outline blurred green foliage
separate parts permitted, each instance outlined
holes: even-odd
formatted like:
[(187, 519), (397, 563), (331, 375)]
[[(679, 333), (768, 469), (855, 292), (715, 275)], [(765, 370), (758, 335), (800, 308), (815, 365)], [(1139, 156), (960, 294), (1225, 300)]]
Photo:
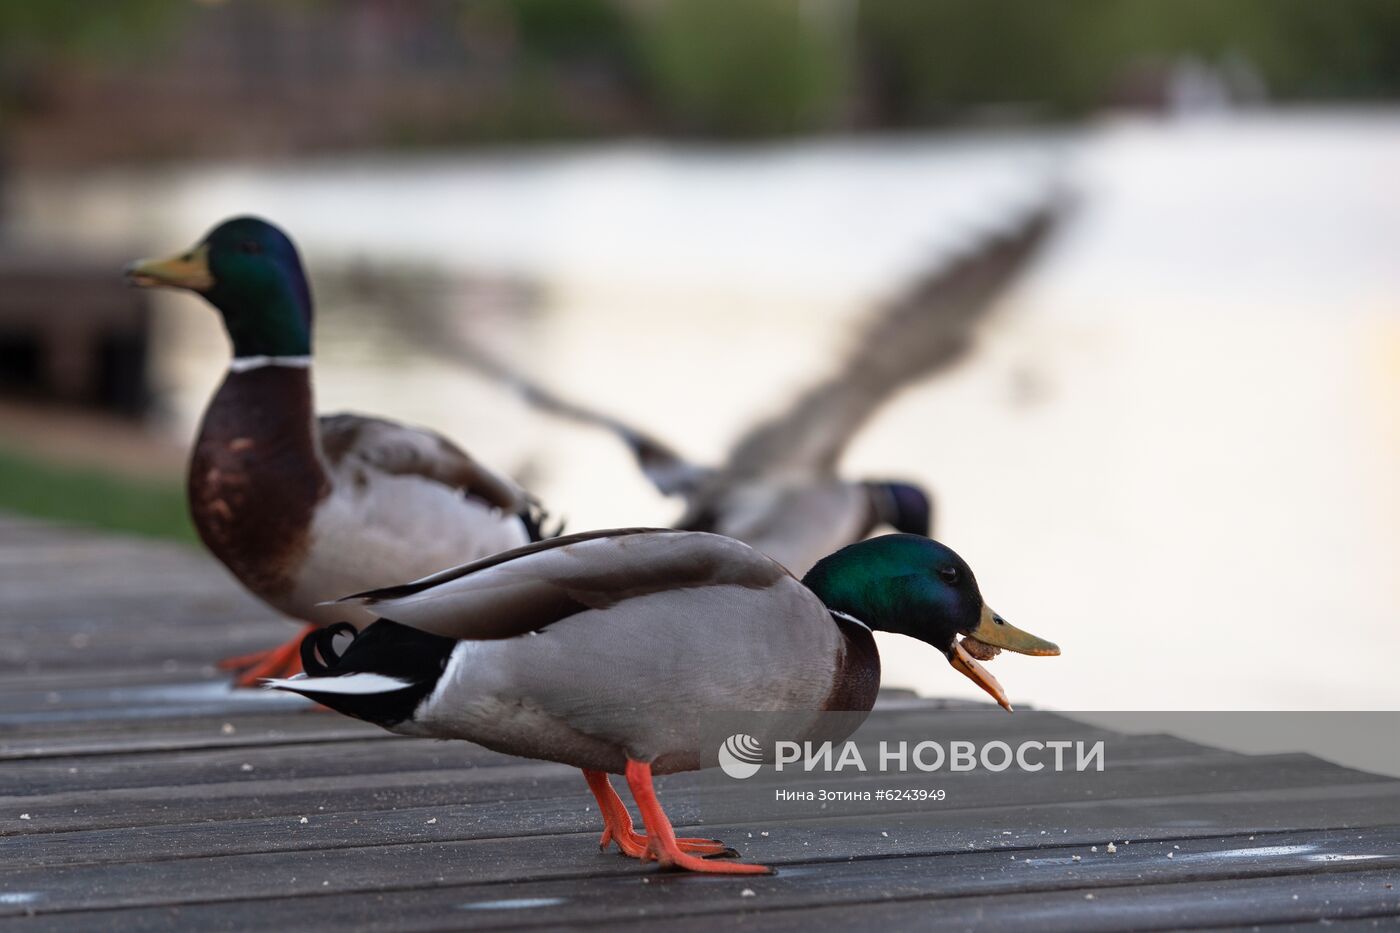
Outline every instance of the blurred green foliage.
[(7, 55), (135, 56), (141, 54), (151, 40), (164, 34), (187, 4), (161, 0), (120, 0), (116, 2), (92, 2), (88, 0), (0, 0), (0, 46)]
[[(394, 67), (477, 97), (457, 117), (436, 112), (429, 118), (445, 125), (413, 125), (413, 112), (382, 115), (382, 141), (421, 145), (456, 138), (525, 139), (636, 131), (741, 136), (917, 125), (964, 118), (990, 106), (1011, 105), (1056, 118), (1077, 116), (1115, 99), (1115, 93), (1185, 57), (1258, 75), (1271, 98), (1285, 102), (1400, 99), (1400, 0), (646, 0), (222, 0), (0, 0), (0, 107), (15, 100), (55, 61), (98, 61), (111, 68), (160, 55), (160, 42), (194, 25), (252, 46), (292, 22), (349, 20), (388, 23), (382, 38)], [(321, 47), (315, 56), (343, 54)]]
[(663, 113), (680, 128), (710, 133), (745, 134), (785, 133), (821, 129), (835, 114), (850, 81), (851, 68), (842, 37), (813, 19), (809, 4), (787, 0), (670, 0), (639, 18), (642, 47), (652, 81), (652, 92)]
[(1012, 102), (1029, 103), (1056, 114), (1077, 114), (1104, 102), (1106, 94), (1137, 67), (1162, 65), (1188, 57), (1219, 65), (1232, 61), (1251, 66), (1275, 100), (1393, 99), (1400, 96), (1400, 3), (1390, 0), (1090, 0), (1051, 3), (1028, 0), (867, 0), (861, 4), (860, 28), (865, 60), (873, 63), (883, 81), (886, 110), (896, 122), (915, 123), (954, 115), (970, 106)]
[(103, 470), (57, 465), (13, 451), (0, 449), (0, 510), (42, 518), (192, 543), (197, 539), (187, 511), (183, 489), (176, 483), (145, 482), (114, 475)]

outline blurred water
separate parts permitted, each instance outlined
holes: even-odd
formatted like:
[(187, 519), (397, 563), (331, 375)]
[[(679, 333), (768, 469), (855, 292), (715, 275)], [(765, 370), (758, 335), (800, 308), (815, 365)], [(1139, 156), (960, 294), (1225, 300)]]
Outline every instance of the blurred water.
[[(988, 324), (979, 350), (952, 374), (903, 393), (855, 442), (846, 461), (852, 473), (914, 477), (940, 495), (940, 536), (970, 559), (990, 603), (1017, 623), (1062, 643), (1061, 659), (1000, 658), (994, 667), (1013, 698), (1068, 709), (1283, 709), (1400, 708), (1393, 658), (1400, 647), (1400, 500), (1400, 263), (1400, 112), (1282, 114), (1173, 123), (1110, 122), (1073, 136), (935, 136), (738, 150), (689, 150), (637, 145), (539, 152), (324, 160), (272, 165), (204, 165), (21, 182), (13, 216), (31, 237), (150, 253), (182, 248), (226, 214), (258, 212), (287, 226), (315, 269), (392, 268), (409, 291), (375, 301), (323, 287), (317, 376), (321, 407), (365, 409), (439, 427), (485, 458), (521, 473), (574, 528), (664, 522), (673, 515), (610, 439), (548, 421), (414, 345), (403, 302), (434, 301), (488, 343), (568, 393), (631, 418), (700, 458), (717, 458), (733, 435), (822, 371), (867, 303), (1009, 215), (1063, 169), (1084, 195), (1073, 225)], [(222, 368), (223, 335), (196, 299), (172, 295), (162, 306), (159, 372), (175, 430), (185, 436)], [(886, 682), (944, 695), (974, 694), (931, 648), (886, 651)], [(461, 282), (479, 276), (526, 280), (539, 288), (536, 302), (520, 302)]]

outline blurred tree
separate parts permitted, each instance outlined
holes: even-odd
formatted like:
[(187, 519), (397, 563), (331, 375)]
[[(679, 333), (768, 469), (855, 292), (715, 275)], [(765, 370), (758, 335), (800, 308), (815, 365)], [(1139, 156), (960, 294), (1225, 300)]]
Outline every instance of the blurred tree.
[(1035, 0), (863, 0), (859, 22), (862, 50), (878, 120), (908, 125), (959, 117), (970, 107), (1012, 103), (1027, 104), (1049, 115), (1074, 115), (1104, 104), (1135, 74), (1165, 70), (1174, 63), (1192, 58), (1218, 65), (1237, 63), (1256, 70), (1274, 97), (1291, 100), (1393, 99), (1400, 96), (1400, 4), (1392, 0), (1341, 0), (1329, 4), (1305, 0), (1083, 0), (1050, 4)]
[(42, 71), (62, 61), (83, 60), (135, 61), (149, 52), (151, 45), (169, 34), (188, 4), (170, 0), (124, 0), (118, 3), (94, 3), (83, 0), (0, 0), (0, 124), (9, 115), (43, 105)]
[[(654, 131), (739, 137), (930, 124), (979, 117), (993, 107), (1053, 118), (1071, 118), (1107, 104), (1163, 104), (1181, 62), (1193, 62), (1292, 102), (1400, 99), (1400, 0), (752, 0), (0, 0), (0, 121), (44, 112), (46, 125), (15, 148), (47, 162), (266, 150), (388, 145), (435, 145), (484, 140), (532, 140)], [(189, 113), (206, 100), (214, 102), (201, 116), (200, 148), (190, 140)], [(110, 126), (117, 122), (131, 130), (118, 141)]]
[(640, 29), (656, 107), (678, 129), (719, 134), (773, 134), (815, 130), (830, 124), (844, 98), (851, 75), (845, 39), (832, 28), (831, 3), (796, 0), (673, 0), (642, 9)]

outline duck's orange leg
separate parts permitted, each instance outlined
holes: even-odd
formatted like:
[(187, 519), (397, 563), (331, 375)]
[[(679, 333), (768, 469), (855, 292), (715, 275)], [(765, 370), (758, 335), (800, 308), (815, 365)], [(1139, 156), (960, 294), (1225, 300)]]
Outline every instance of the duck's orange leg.
[(286, 678), (302, 671), (300, 644), (307, 634), (316, 630), (317, 626), (309, 625), (290, 641), (273, 649), (227, 659), (218, 663), (221, 669), (240, 671), (233, 684), (237, 687), (256, 687), (262, 678)]
[(663, 868), (674, 867), (697, 872), (723, 874), (770, 874), (772, 869), (760, 865), (721, 861), (710, 861), (687, 852), (680, 846), (670, 822), (661, 807), (654, 791), (650, 763), (628, 760), (626, 768), (626, 779), (640, 810), (647, 832), (646, 840), (648, 854), (657, 860)]
[[(583, 774), (598, 804), (604, 823), (604, 830), (599, 842), (600, 849), (606, 849), (610, 842), (615, 842), (624, 855), (644, 860), (651, 858), (647, 850), (647, 837), (635, 831), (630, 815), (624, 803), (614, 790), (606, 772), (583, 769)], [(739, 854), (718, 840), (703, 838), (680, 838), (675, 841), (683, 851), (706, 857), (733, 857)]]

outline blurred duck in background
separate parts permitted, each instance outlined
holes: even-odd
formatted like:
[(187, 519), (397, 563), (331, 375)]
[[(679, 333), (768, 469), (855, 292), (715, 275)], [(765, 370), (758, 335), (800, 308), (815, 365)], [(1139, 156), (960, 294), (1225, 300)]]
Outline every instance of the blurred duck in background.
[(930, 492), (913, 482), (844, 479), (837, 469), (847, 445), (867, 420), (903, 387), (952, 366), (968, 349), (977, 323), (1019, 277), (1068, 213), (1069, 198), (1057, 189), (1020, 216), (926, 276), (898, 298), (869, 316), (841, 364), (776, 416), (754, 425), (736, 442), (721, 465), (709, 466), (688, 460), (663, 441), (608, 414), (564, 398), (458, 335), (435, 330), (433, 339), (454, 345), (459, 361), (512, 388), (538, 409), (614, 432), (630, 447), (643, 473), (663, 495), (682, 497), (686, 509), (674, 525), (677, 529), (712, 532), (744, 541), (801, 576), (825, 555), (885, 527), (904, 533), (928, 536), (933, 532), (934, 505)]
[[(225, 379), (205, 410), (188, 469), (188, 500), (193, 522), (204, 544), (252, 593), (283, 613), (316, 627), (347, 620), (359, 628), (376, 617), (359, 607), (321, 605), (347, 593), (398, 583), (539, 539), (540, 514), (534, 500), (514, 482), (479, 463), (447, 439), (431, 431), (352, 413), (316, 417), (311, 383), (312, 297), (297, 249), (287, 235), (267, 221), (244, 216), (221, 223), (193, 248), (170, 259), (133, 262), (125, 272), (132, 284), (193, 290), (220, 311), (234, 353)], [(264, 677), (287, 676), (300, 670), (301, 635), (281, 647), (227, 660), (220, 666), (239, 672), (235, 684), (248, 687)]]

